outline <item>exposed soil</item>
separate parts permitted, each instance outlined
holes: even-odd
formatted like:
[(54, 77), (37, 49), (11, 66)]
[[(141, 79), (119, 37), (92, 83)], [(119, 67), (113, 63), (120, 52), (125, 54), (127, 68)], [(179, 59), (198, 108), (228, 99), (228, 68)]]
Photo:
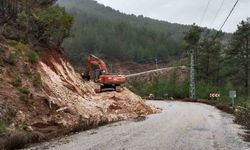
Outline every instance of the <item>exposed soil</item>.
[[(74, 69), (63, 54), (63, 50), (52, 46), (41, 51), (41, 60), (36, 64), (31, 64), (20, 58), (14, 67), (4, 62), (4, 60), (11, 51), (15, 51), (15, 49), (9, 46), (0, 45), (5, 51), (3, 57), (1, 68), (0, 80), (3, 84), (0, 84), (0, 109), (0, 119), (10, 118), (7, 121), (7, 129), (6, 133), (0, 136), (0, 150), (4, 144), (7, 145), (11, 142), (16, 135), (17, 131), (22, 131), (24, 134), (29, 133), (34, 140), (27, 139), (16, 144), (17, 148), (26, 143), (35, 142), (53, 137), (62, 135), (79, 130), (83, 130), (92, 127), (108, 123), (122, 120), (131, 119), (150, 114), (159, 112), (159, 110), (152, 106), (146, 104), (143, 99), (125, 88), (122, 92), (109, 92), (96, 94), (94, 90), (95, 83), (83, 81), (80, 74), (76, 73)], [(25, 76), (25, 72), (27, 73), (38, 74), (41, 79), (41, 85), (38, 87), (34, 87), (30, 76)], [(13, 85), (13, 81), (16, 81), (16, 73), (20, 74), (21, 82), (18, 86)], [(11, 144), (14, 145), (6, 148), (10, 149), (14, 148), (15, 144)], [(21, 100), (24, 94), (25, 99)], [(36, 134), (36, 138), (32, 136)]]

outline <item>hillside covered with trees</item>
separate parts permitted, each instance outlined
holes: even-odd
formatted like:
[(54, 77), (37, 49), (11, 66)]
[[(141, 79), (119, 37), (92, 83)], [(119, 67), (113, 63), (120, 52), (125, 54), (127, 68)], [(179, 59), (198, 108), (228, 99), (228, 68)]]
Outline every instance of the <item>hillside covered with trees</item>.
[[(218, 32), (219, 33), (215, 35), (201, 36), (204, 31), (203, 29), (197, 26), (193, 26), (190, 31), (185, 34), (184, 38), (186, 45), (186, 49), (189, 54), (191, 49), (196, 50), (195, 57), (196, 90), (197, 98), (209, 99), (209, 94), (213, 92), (217, 92), (221, 94), (219, 103), (221, 102), (230, 103), (229, 99), (228, 94), (230, 90), (237, 90), (237, 96), (236, 105), (244, 106), (250, 108), (250, 50), (249, 52), (250, 45), (249, 41), (250, 39), (250, 18), (245, 19), (247, 20), (242, 20), (238, 25), (238, 29), (233, 33), (232, 38), (228, 43), (222, 43), (222, 34)], [(188, 81), (179, 81), (174, 72), (170, 78), (162, 79), (157, 80), (151, 83), (147, 83), (135, 86), (135, 91), (141, 95), (146, 96), (152, 93), (158, 97), (164, 97), (167, 93), (170, 97), (179, 98), (184, 98), (189, 96), (189, 85)]]
[(82, 66), (85, 61), (87, 54), (93, 53), (107, 60), (131, 61), (141, 63), (148, 63), (154, 61), (156, 58), (161, 61), (169, 61), (181, 57), (183, 53), (183, 33), (189, 31), (190, 26), (186, 25), (174, 24), (167, 22), (155, 20), (143, 16), (127, 15), (119, 12), (109, 7), (99, 4), (95, 1), (91, 0), (75, 0), (71, 1), (65, 0), (59, 0), (58, 4), (65, 7), (67, 11), (75, 17), (75, 23), (72, 29), (73, 36), (66, 40), (63, 45), (71, 61), (78, 66)]

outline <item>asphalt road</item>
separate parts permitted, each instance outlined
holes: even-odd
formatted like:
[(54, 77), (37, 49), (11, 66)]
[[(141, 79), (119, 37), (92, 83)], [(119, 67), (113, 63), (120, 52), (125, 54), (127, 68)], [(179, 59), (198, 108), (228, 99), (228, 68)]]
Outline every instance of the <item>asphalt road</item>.
[(245, 150), (250, 149), (247, 143), (243, 141), (239, 134), (243, 132), (238, 125), (233, 124), (233, 116), (222, 112), (214, 107), (203, 104), (195, 103), (173, 102), (149, 101), (148, 103), (154, 104), (154, 105), (163, 109), (162, 113), (148, 116), (146, 120), (121, 122), (112, 124), (95, 129), (80, 133), (67, 137), (49, 142), (31, 148), (29, 149), (74, 150)]

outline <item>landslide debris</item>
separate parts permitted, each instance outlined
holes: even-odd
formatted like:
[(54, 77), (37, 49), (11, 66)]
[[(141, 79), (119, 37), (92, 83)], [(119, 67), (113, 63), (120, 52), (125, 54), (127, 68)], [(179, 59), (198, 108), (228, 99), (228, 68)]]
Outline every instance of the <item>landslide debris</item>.
[(111, 122), (135, 118), (158, 112), (158, 110), (152, 106), (146, 104), (141, 98), (125, 88), (122, 92), (109, 92), (96, 94), (93, 87), (94, 83), (92, 82), (83, 81), (78, 73), (74, 69), (63, 54), (63, 50), (55, 46), (51, 46), (42, 49), (37, 53), (33, 51), (26, 45), (19, 43), (10, 44), (0, 44), (0, 108), (0, 150), (4, 147), (8, 149), (19, 148), (26, 143), (35, 142), (76, 131), (87, 129), (96, 126)]

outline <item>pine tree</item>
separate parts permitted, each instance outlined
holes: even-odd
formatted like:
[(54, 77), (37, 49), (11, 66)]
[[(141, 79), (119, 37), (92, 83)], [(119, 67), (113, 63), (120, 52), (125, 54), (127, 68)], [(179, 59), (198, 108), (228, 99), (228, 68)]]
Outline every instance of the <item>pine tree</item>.
[(241, 21), (241, 22), (238, 26), (238, 27), (237, 31), (233, 34), (232, 40), (230, 44), (230, 48), (227, 51), (227, 56), (229, 60), (231, 68), (232, 71), (230, 72), (233, 77), (233, 81), (237, 83), (239, 85), (244, 85), (245, 93), (246, 95), (250, 96), (250, 18), (246, 18), (248, 19), (245, 21)]
[[(212, 85), (217, 85), (217, 86), (221, 85), (221, 76), (222, 58), (223, 46), (221, 42), (220, 43), (221, 39), (219, 38), (214, 39), (212, 35), (212, 37), (207, 37), (207, 36), (200, 41), (198, 50), (197, 55), (197, 72), (198, 80), (203, 80)], [(220, 35), (219, 35), (220, 37), (222, 36)]]

